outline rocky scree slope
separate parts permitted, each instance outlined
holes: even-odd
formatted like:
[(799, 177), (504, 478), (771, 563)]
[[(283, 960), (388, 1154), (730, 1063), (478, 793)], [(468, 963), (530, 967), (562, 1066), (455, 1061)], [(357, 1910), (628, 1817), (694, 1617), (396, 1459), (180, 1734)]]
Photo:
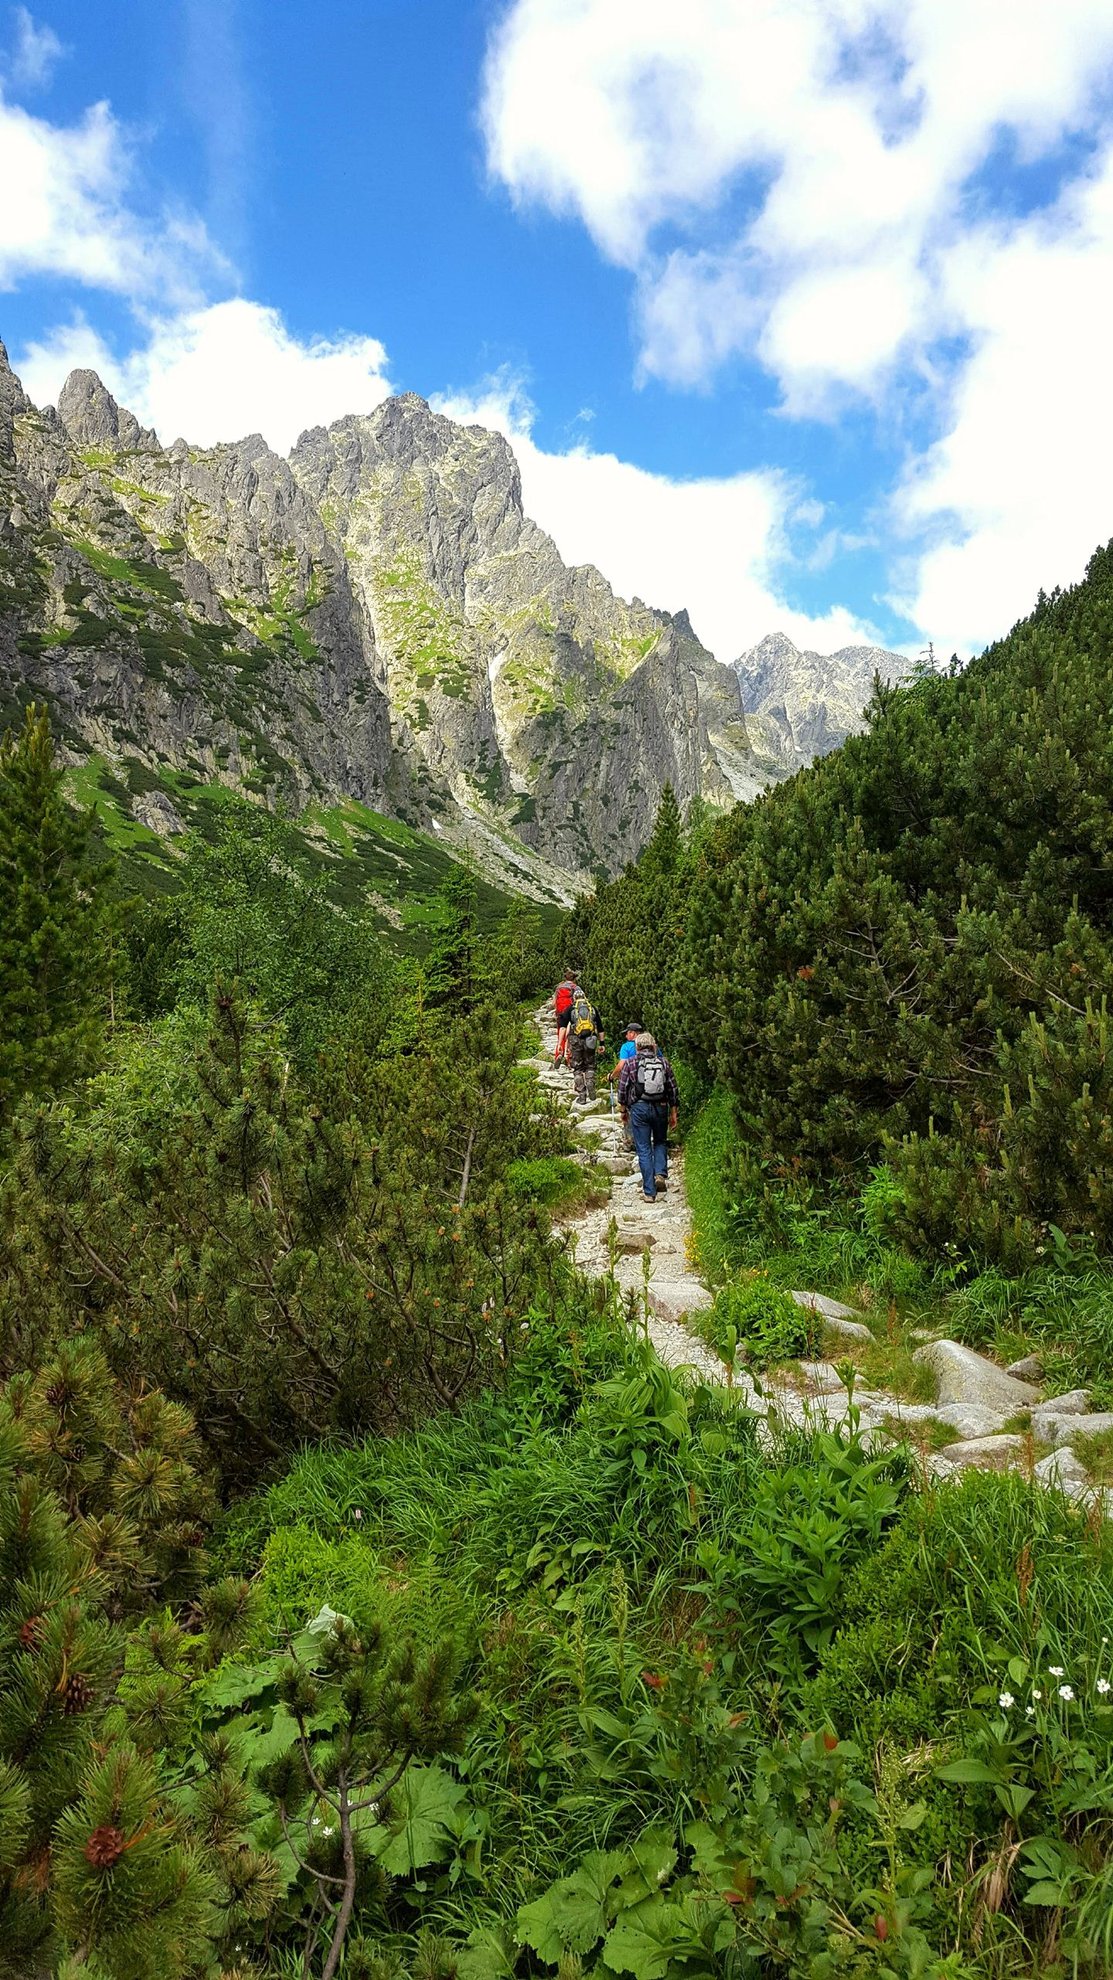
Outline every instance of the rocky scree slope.
[(752, 747), (765, 768), (767, 779), (784, 777), (840, 746), (848, 736), (863, 729), (863, 713), (872, 695), (876, 675), (887, 685), (908, 676), (911, 663), (903, 656), (872, 645), (845, 647), (828, 656), (798, 649), (786, 635), (773, 632), (734, 662)]
[(525, 516), (514, 454), (499, 435), (448, 421), (411, 394), (305, 435), (285, 462), (257, 436), (212, 448), (164, 447), (85, 370), (69, 377), (56, 410), (32, 407), (0, 348), (0, 714), (34, 697), (48, 702), (69, 760), (96, 755), (123, 773), (135, 815), (162, 834), (181, 829), (175, 793), (181, 776), (278, 798), (296, 810), (357, 800), (463, 845), (491, 875), (528, 893), (568, 896), (569, 880), (600, 868), (614, 873), (641, 848), (666, 781), (684, 804), (698, 795), (717, 805), (754, 794), (765, 781), (748, 742), (736, 677), (701, 646), (686, 618), (617, 599), (595, 569), (566, 567), (551, 539)]

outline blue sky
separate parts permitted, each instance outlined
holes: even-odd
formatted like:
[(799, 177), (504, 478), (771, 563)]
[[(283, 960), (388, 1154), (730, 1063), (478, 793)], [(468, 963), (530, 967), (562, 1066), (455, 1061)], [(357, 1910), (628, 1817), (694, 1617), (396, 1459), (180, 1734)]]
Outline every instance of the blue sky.
[(51, 400), (72, 363), (90, 363), (161, 435), (209, 442), (257, 429), (284, 451), (304, 425), (370, 408), (389, 390), (415, 390), (456, 414), (500, 425), (518, 447), (527, 504), (571, 560), (596, 562), (618, 589), (690, 615), (722, 659), (776, 628), (828, 649), (853, 636), (968, 653), (1028, 609), (1037, 588), (1072, 581), (1112, 526), (1113, 387), (1106, 352), (1113, 287), (1113, 11), (1105, 0), (752, 0), (400, 0), (103, 0), (52, 0), (31, 10), (0, 6), (0, 330), (34, 397)]

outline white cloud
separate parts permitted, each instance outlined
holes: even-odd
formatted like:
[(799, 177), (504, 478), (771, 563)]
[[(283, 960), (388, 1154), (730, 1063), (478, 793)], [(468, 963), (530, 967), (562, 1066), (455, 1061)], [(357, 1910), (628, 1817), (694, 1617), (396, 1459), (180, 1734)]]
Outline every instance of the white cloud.
[(773, 471), (747, 472), (728, 477), (675, 480), (580, 444), (564, 452), (547, 452), (532, 439), (533, 408), (513, 379), (501, 374), (472, 393), (447, 395), (433, 403), (450, 417), (502, 431), (510, 440), (520, 463), (525, 511), (554, 538), (566, 562), (596, 564), (616, 591), (666, 610), (688, 609), (696, 633), (722, 660), (729, 660), (771, 630), (781, 629), (800, 644), (825, 650), (878, 635), (840, 607), (817, 619), (787, 608), (777, 590), (775, 569), (787, 557), (786, 530), (790, 523), (814, 527), (822, 514), (814, 503), (799, 501), (789, 480)]
[(45, 87), (49, 82), (56, 65), (68, 51), (58, 36), (49, 25), (35, 21), (25, 6), (19, 5), (13, 9), (15, 24), (15, 44), (5, 66), (6, 77), (15, 91), (30, 91)]
[(29, 277), (46, 276), (120, 293), (134, 300), (157, 295), (164, 304), (196, 298), (200, 280), (226, 268), (200, 222), (186, 211), (144, 218), (127, 200), (132, 187), (133, 163), (127, 139), (107, 103), (94, 104), (75, 125), (59, 127), (0, 98), (0, 184), (6, 191), (0, 206), (0, 290)]
[(1107, 346), (1113, 303), (1113, 122), (1110, 113), (1113, 7), (1101, 0), (835, 0), (626, 0), (512, 0), (489, 45), (482, 112), (490, 169), (516, 200), (580, 217), (602, 252), (633, 276), (641, 377), (704, 388), (737, 353), (757, 360), (777, 382), (788, 417), (835, 417), (856, 397), (899, 432), (910, 406), (935, 432), (901, 474), (892, 509), (897, 602), (938, 646), (967, 650), (1005, 629), (1044, 586), (1071, 581), (1113, 525), (1107, 465), (1113, 443), (1113, 386)]
[(118, 360), (97, 333), (81, 320), (58, 330), (20, 355), (17, 366), (29, 395), (39, 404), (54, 402), (69, 370), (79, 366), (95, 369), (119, 401), (156, 430), (167, 445), (179, 435), (200, 446), (260, 432), (276, 452), (287, 453), (303, 430), (352, 412), (370, 412), (390, 391), (384, 347), (376, 338), (358, 335), (302, 341), (291, 335), (277, 310), (241, 298), (195, 309), (151, 325), (147, 343)]
[[(638, 281), (643, 371), (686, 385), (705, 379), (732, 351), (755, 348), (780, 381), (790, 410), (816, 411), (823, 386), (871, 391), (909, 344), (961, 327), (961, 304), (935, 291), (938, 250), (963, 231), (963, 192), (972, 175), (1005, 140), (1032, 159), (1091, 121), (1113, 52), (1113, 11), (1106, 0), (1013, 0), (1004, 19), (1001, 0), (713, 0), (547, 0), (513, 0), (488, 50), (483, 109), (489, 165), (516, 198), (580, 216), (607, 257), (634, 271)], [(662, 253), (664, 225), (688, 237)]]
[(926, 528), (939, 538), (911, 572), (903, 607), (941, 651), (968, 651), (998, 636), (1031, 607), (1037, 590), (1080, 577), (1086, 558), (1113, 530), (1113, 495), (1108, 467), (1113, 454), (1113, 375), (1109, 362), (1109, 325), (1113, 317), (1113, 159), (1108, 153), (1102, 170), (1066, 196), (1054, 213), (1003, 232), (984, 229), (953, 250), (946, 262), (946, 282), (961, 302), (977, 344), (957, 383), (944, 436), (911, 466), (898, 495), (896, 515), (906, 532)]

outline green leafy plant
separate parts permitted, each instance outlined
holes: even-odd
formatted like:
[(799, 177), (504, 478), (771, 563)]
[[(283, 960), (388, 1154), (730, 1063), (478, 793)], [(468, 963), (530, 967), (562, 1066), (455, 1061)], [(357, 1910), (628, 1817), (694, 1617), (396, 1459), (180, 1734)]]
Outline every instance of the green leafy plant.
[(731, 1282), (718, 1290), (705, 1323), (708, 1339), (731, 1362), (738, 1356), (755, 1368), (816, 1354), (822, 1341), (823, 1321), (814, 1311), (795, 1302), (790, 1294), (760, 1275)]

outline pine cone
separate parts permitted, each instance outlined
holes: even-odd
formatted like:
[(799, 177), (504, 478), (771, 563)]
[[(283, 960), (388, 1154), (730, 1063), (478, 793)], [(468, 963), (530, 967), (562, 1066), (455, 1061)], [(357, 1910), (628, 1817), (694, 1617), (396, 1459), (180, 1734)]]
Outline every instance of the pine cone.
[(64, 1381), (60, 1380), (48, 1386), (45, 1392), (45, 1399), (51, 1407), (60, 1411), (64, 1408), (69, 1399), (69, 1391)]
[(89, 1864), (98, 1869), (110, 1868), (118, 1861), (126, 1847), (124, 1835), (120, 1829), (110, 1825), (102, 1825), (91, 1833), (84, 1847), (84, 1855)]
[(45, 1621), (41, 1615), (35, 1615), (26, 1619), (19, 1632), (19, 1640), (22, 1647), (27, 1650), (37, 1650), (41, 1645), (45, 1631)]
[(86, 1710), (93, 1700), (94, 1690), (88, 1679), (79, 1673), (74, 1673), (67, 1680), (62, 1692), (64, 1713), (69, 1716), (77, 1715)]

